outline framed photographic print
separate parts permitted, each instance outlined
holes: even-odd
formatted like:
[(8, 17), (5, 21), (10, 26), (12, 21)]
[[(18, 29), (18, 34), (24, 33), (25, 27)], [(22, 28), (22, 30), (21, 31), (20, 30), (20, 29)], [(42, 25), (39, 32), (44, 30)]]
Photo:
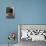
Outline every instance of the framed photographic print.
[(6, 7), (6, 14), (7, 14), (6, 18), (13, 18), (11, 19), (15, 18), (15, 14), (14, 9), (13, 7)]

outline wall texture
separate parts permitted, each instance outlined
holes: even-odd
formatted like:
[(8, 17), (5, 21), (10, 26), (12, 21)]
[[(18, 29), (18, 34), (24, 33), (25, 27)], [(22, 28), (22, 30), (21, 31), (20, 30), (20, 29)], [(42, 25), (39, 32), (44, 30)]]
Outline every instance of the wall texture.
[[(46, 24), (46, 0), (1, 0), (0, 3), (0, 44), (8, 43), (8, 41), (7, 37), (10, 31), (11, 32), (17, 32), (15, 33), (19, 32), (17, 30), (17, 24)], [(5, 11), (7, 6), (11, 6), (15, 7), (16, 11), (15, 9), (16, 12), (16, 16), (15, 19), (6, 19), (6, 15)], [(17, 38), (16, 41), (17, 43)]]

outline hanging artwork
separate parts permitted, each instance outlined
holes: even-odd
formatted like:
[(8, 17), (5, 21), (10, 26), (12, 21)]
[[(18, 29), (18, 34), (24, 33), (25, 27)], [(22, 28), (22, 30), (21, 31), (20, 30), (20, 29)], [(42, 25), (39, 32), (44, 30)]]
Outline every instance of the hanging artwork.
[(7, 6), (6, 11), (7, 16), (5, 17), (10, 18), (15, 18), (15, 16), (14, 12), (15, 14), (14, 9), (13, 7), (8, 7)]
[(16, 34), (14, 32), (12, 33), (10, 33), (8, 37), (9, 40), (14, 40), (15, 42)]

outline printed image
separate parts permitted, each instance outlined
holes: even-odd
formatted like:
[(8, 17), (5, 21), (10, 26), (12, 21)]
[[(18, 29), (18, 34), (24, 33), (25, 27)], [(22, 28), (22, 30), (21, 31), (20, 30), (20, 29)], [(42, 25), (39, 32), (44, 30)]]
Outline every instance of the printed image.
[[(18, 25), (18, 32), (19, 34), (18, 34), (18, 37), (19, 37), (19, 43), (21, 43), (19, 44), (20, 46), (30, 46), (35, 43), (35, 44), (38, 44), (39, 43), (39, 44), (43, 42), (46, 42), (46, 25), (26, 25), (26, 24), (25, 25), (21, 25), (22, 24)], [(42, 44), (41, 45), (42, 45)]]
[(7, 14), (6, 18), (15, 18), (14, 10), (15, 9), (11, 7), (7, 7), (6, 10), (6, 14)]
[(16, 32), (9, 32), (7, 39), (8, 39), (8, 46), (12, 46), (13, 45), (14, 46), (17, 42), (16, 43), (17, 37), (17, 36)]

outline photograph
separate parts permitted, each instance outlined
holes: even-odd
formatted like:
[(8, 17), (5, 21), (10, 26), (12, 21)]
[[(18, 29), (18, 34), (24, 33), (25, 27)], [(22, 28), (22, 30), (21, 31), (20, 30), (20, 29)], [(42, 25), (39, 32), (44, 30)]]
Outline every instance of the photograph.
[(35, 25), (31, 24), (33, 25), (29, 24), (19, 24), (18, 27), (18, 34), (19, 42), (20, 44), (18, 45), (23, 46), (27, 46), (25, 45), (32, 46), (30, 45), (34, 44), (38, 45), (38, 42), (40, 46), (40, 42), (42, 46), (42, 43), (46, 42), (46, 25)]
[(14, 19), (12, 18), (15, 18), (14, 9), (13, 7), (7, 7), (6, 10), (6, 14), (8, 15), (5, 17), (9, 19), (10, 18)]

